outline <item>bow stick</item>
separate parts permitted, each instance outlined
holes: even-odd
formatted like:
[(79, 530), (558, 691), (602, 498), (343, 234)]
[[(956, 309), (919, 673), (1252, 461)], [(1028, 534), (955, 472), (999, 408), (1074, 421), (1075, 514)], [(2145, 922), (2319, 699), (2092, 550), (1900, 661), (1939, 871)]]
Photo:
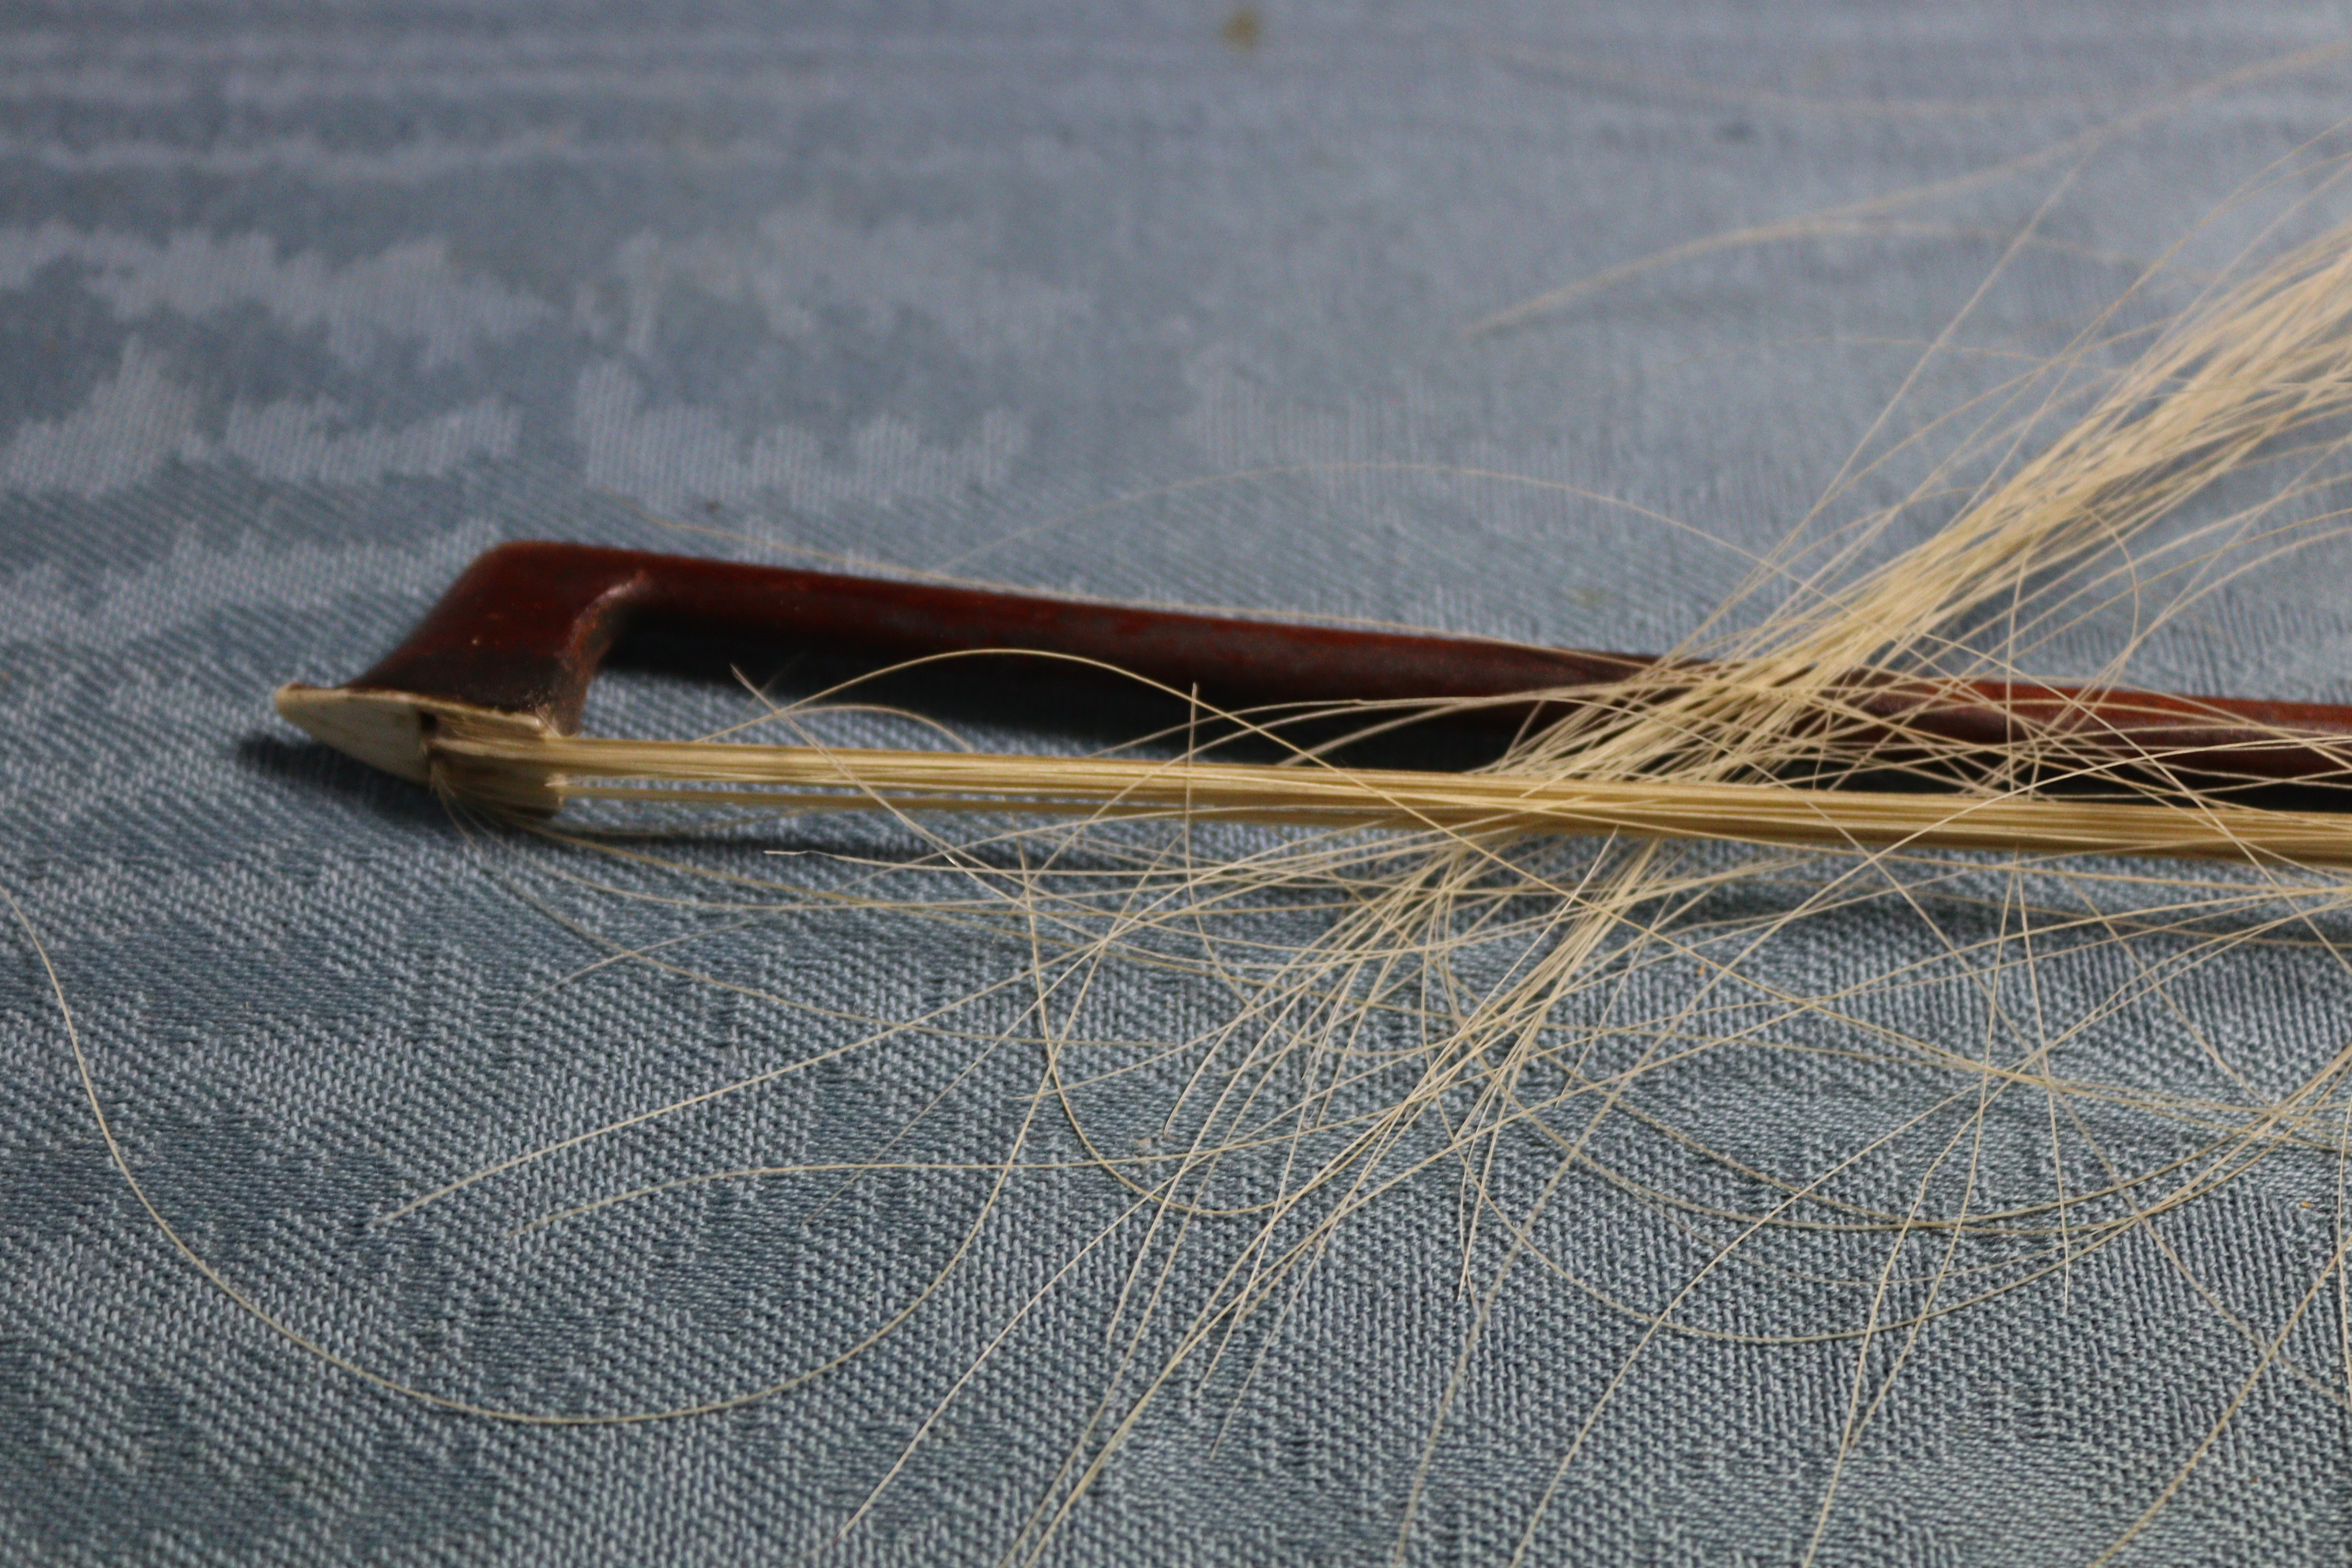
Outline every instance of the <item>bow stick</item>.
[[(625, 634), (743, 647), (819, 648), (889, 663), (983, 652), (1024, 652), (1111, 668), (1231, 712), (1255, 704), (1380, 717), (1424, 703), (1451, 722), (1506, 731), (1584, 709), (1660, 702), (1682, 676), (1719, 679), (1739, 668), (1473, 638), (1244, 618), (548, 542), (494, 547), (473, 563), (407, 638), (364, 674), (338, 687), (282, 686), (277, 710), (320, 741), (379, 768), (497, 807), (546, 813), (574, 798), (756, 805), (798, 810), (1024, 811), (1093, 816), (1162, 815), (1349, 827), (1633, 835), (1777, 844), (1964, 847), (2046, 854), (2118, 853), (2352, 864), (2352, 820), (2321, 809), (2276, 809), (2206, 797), (2069, 798), (1997, 791), (1948, 794), (1647, 778), (1563, 779), (1524, 771), (1357, 768), (1304, 753), (1285, 766), (1179, 758), (1014, 756), (942, 752), (602, 739), (574, 733), (595, 672)], [(1841, 740), (1876, 767), (2055, 755), (2078, 780), (2218, 780), (2225, 789), (2299, 787), (2298, 805), (2332, 804), (2316, 790), (2352, 780), (2352, 708), (1997, 681), (1942, 681), (1866, 670), (1834, 684)]]

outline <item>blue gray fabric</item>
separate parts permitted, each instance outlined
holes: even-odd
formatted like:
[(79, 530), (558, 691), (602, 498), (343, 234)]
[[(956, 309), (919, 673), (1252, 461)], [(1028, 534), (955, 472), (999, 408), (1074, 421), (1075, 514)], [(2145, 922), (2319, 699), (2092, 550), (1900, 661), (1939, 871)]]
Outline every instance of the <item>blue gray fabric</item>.
[[(1503, 307), (1676, 245), (2021, 159), (2193, 83), (2343, 37), (2341, 9), (2226, 5), (1794, 8), (1299, 4), (804, 5), (365, 4), (12, 6), (0, 31), (0, 872), (53, 952), (126, 1157), (192, 1246), (257, 1304), (341, 1357), (453, 1398), (554, 1413), (660, 1407), (760, 1386), (838, 1353), (953, 1248), (982, 1187), (970, 1176), (862, 1184), (804, 1225), (814, 1188), (712, 1190), (516, 1239), (512, 1226), (604, 1192), (735, 1163), (857, 1157), (940, 1093), (928, 1157), (1003, 1147), (1024, 1079), (906, 1049), (651, 1129), (391, 1225), (381, 1215), (466, 1171), (835, 1039), (840, 1029), (601, 956), (426, 797), (303, 742), (268, 710), (278, 681), (343, 679), (389, 645), (476, 552), (503, 538), (559, 537), (758, 559), (839, 558), (1110, 595), (1351, 615), (1597, 647), (1667, 647), (1743, 578), (1741, 554), (1649, 513), (1754, 548), (1801, 518), (2037, 205), (2050, 214), (1968, 324), (1971, 344), (2046, 353), (2225, 198), (2341, 115), (2343, 56), (2252, 75), (2137, 127), (1845, 233), (1694, 256), (1499, 331), (1465, 331)], [(1015, 1547), (1104, 1384), (1121, 1258), (1083, 1250), (1118, 1197), (1078, 1181), (1016, 1185), (976, 1267), (874, 1352), (743, 1409), (642, 1425), (549, 1428), (451, 1413), (377, 1388), (269, 1332), (170, 1247), (108, 1161), (31, 949), (17, 940), (0, 984), (0, 1556), (16, 1563), (989, 1563)], [(1465, 1331), (1455, 1183), (1440, 1172), (1363, 1220), (1236, 1373), (1178, 1380), (1048, 1542), (1051, 1562), (1475, 1563), (1505, 1558), (1636, 1331), (1562, 1277), (1519, 1269), (1434, 1445), (1429, 1436)], [(2333, 1244), (2333, 1169), (2276, 1161), (2144, 1241), (1934, 1326), (1843, 1475), (1819, 1562), (2088, 1562), (2148, 1507), (2241, 1386), (2252, 1353), (2178, 1262), (2272, 1333)], [(1853, 1373), (1849, 1347), (1745, 1348), (1669, 1337), (1614, 1398), (1529, 1545), (1533, 1562), (1790, 1563), (1811, 1539)], [(2312, 1384), (2273, 1372), (2125, 1562), (2338, 1561), (2352, 1532), (2331, 1300)], [(2250, 585), (2150, 647), (2144, 678), (2286, 697), (2352, 698), (2352, 593), (2323, 568)], [(709, 937), (739, 974), (836, 1010), (905, 1011), (987, 980), (1005, 955), (982, 939), (814, 920)], [(2221, 1003), (2237, 1037), (2291, 1063), (2341, 1038), (2342, 982), (2248, 966)], [(1761, 1069), (1731, 1086), (1796, 1165), (1874, 1113), (1861, 1068), (1838, 1094)], [(1692, 1261), (1633, 1211), (1567, 1232), (1581, 1278), (1661, 1300)], [(627, 680), (599, 689), (598, 723), (647, 731), (710, 698)], [(1141, 1039), (1210, 1002), (1140, 973), (1106, 1005)], [(2048, 1188), (2024, 1137), (1987, 1151), (1992, 1187)], [(1982, 382), (1973, 361), (1915, 389), (1906, 428)], [(940, 1423), (853, 1531), (836, 1533), (938, 1409)], [(2256, 220), (2241, 215), (2190, 247), (2210, 265)]]

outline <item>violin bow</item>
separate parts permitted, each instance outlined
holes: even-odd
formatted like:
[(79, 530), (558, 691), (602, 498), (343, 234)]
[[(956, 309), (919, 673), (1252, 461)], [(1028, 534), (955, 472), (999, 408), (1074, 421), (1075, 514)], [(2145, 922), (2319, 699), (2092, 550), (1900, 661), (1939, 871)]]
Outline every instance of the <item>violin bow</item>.
[[(1658, 701), (1679, 672), (1737, 668), (1478, 638), (1241, 617), (554, 542), (513, 542), (478, 557), (409, 637), (364, 673), (335, 688), (290, 683), (276, 692), (277, 711), (320, 741), (380, 769), (498, 809), (542, 815), (575, 799), (753, 805), (792, 810), (1008, 811), (1087, 816), (1174, 816), (1338, 827), (1620, 835), (1790, 845), (2156, 855), (2352, 866), (2352, 817), (2336, 815), (2329, 789), (2352, 782), (2352, 707), (2012, 682), (1936, 680), (1869, 671), (1837, 683), (1837, 708), (1864, 755), (1997, 761), (2042, 749), (2091, 780), (2222, 780), (2222, 795), (2179, 802), (2146, 789), (2103, 800), (2009, 791), (1935, 791), (1549, 776), (1525, 771), (1357, 768), (1305, 752), (1280, 765), (1181, 757), (1014, 755), (797, 745), (602, 739), (575, 733), (592, 680), (624, 637), (686, 639), (704, 646), (825, 650), (887, 663), (1018, 652), (1116, 670), (1229, 716), (1255, 704), (1381, 718), (1416, 705), (1498, 735), (1583, 707)], [(2234, 802), (2227, 791), (2284, 791), (2296, 809)]]

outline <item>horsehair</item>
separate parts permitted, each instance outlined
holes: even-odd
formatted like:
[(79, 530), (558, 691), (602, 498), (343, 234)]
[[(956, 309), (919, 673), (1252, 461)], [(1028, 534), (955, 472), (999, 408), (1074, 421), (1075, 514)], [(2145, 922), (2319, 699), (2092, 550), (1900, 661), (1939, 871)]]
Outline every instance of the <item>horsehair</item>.
[[(1142, 1232), (1105, 1335), (1123, 1358), (1008, 1557), (1033, 1561), (1180, 1371), (1217, 1363), (1249, 1320), (1274, 1317), (1355, 1215), (1433, 1172), (1461, 1173), (1463, 1290), (1474, 1316), (1423, 1451), (1429, 1456), (1513, 1268), (1554, 1267), (1538, 1230), (1570, 1173), (1613, 1184), (1712, 1249), (1664, 1302), (1592, 1296), (1640, 1332), (1525, 1521), (1522, 1556), (1636, 1358), (1667, 1332), (1754, 1344), (1851, 1342), (1854, 1371), (1808, 1559), (1820, 1548), (1842, 1471), (1929, 1322), (2069, 1269), (2287, 1149), (2347, 1153), (2346, 1051), (2327, 1050), (2284, 1089), (2094, 1081), (2060, 1073), (2057, 1047), (2222, 955), (2265, 946), (2338, 952), (2326, 921), (2352, 910), (2343, 817), (2245, 807), (2149, 754), (2131, 781), (2100, 771), (2060, 729), (2032, 729), (1945, 795), (1797, 788), (1785, 778), (1865, 774), (1884, 763), (1887, 736), (1858, 722), (1842, 685), (1860, 671), (1955, 681), (2019, 668), (2061, 628), (2158, 581), (2194, 597), (2231, 553), (2327, 536), (2332, 512), (2274, 537), (2273, 513), (2327, 495), (2352, 395), (2352, 235), (2340, 228), (2232, 279), (2141, 344), (2108, 313), (2058, 358), (1946, 416), (1953, 449), (1911, 492), (1915, 507), (1960, 495), (1948, 526), (1872, 569), (1906, 509), (1881, 509), (1814, 550), (1792, 535), (1734, 603), (1786, 594), (1753, 629), (1694, 636), (1675, 672), (1630, 678), (1486, 770), (1455, 777), (1349, 768), (1302, 746), (1289, 765), (1246, 767), (1198, 756), (1066, 758), (561, 737), (453, 722), (436, 737), (441, 783), (473, 843), (529, 858), (557, 893), (690, 908), (581, 866), (702, 879), (722, 912), (886, 915), (1003, 938), (1022, 954), (1012, 976), (927, 1013), (850, 1019), (866, 1036), (478, 1167), (378, 1217), (386, 1226), (527, 1164), (790, 1078), (885, 1039), (1036, 1047), (1044, 1062), (1009, 1147), (976, 1171), (988, 1197), (931, 1281), (824, 1363), (662, 1410), (494, 1409), (385, 1373), (299, 1330), (209, 1266), (139, 1184), (67, 1014), (90, 1110), (146, 1212), (216, 1288), (309, 1352), (389, 1389), (469, 1413), (556, 1425), (641, 1420), (726, 1408), (805, 1384), (902, 1327), (964, 1262), (1015, 1174), (1076, 1167), (1109, 1177), (1131, 1200), (1087, 1248)], [(1764, 942), (1875, 896), (1999, 914), (1996, 935), (1949, 954), (1994, 992), (2073, 941), (2137, 965), (2105, 1000), (2013, 1058), (1867, 1017), (1868, 984), (1925, 984), (1931, 963), (1828, 992), (1801, 992), (1752, 963)], [(1820, 1171), (1796, 1175), (1748, 1163), (1638, 1102), (1633, 1091), (1662, 1072), (1733, 1045), (1828, 1054), (1929, 1075), (1952, 1089)], [(1087, 1100), (1128, 1083), (1076, 1028), (1095, 976), (1114, 962), (1152, 966), (1230, 999), (1226, 1014), (1186, 1038), (1148, 1044), (1192, 1069), (1169, 1104), (1167, 1145), (1130, 1153), (1090, 1134)], [(476, 835), (477, 804), (508, 814), (569, 805), (881, 815), (919, 856), (833, 854), (849, 883), (705, 867), (618, 824), (510, 816)], [(1811, 1331), (1703, 1318), (1703, 1289), (1774, 1237), (1891, 1239), (1876, 1274), (1833, 1279), (1866, 1296), (1864, 1321)], [(1976, 1207), (1971, 1147), (1996, 1100), (2046, 1095), (2056, 1152), (2063, 1113), (2095, 1168), (2043, 1201)], [(1595, 1147), (1610, 1117), (1702, 1152), (1757, 1187), (1748, 1205), (1643, 1187)], [(2246, 1384), (2110, 1555), (2174, 1495), (2263, 1374), (2279, 1368), (2341, 1404), (2340, 1387), (2289, 1353), (2289, 1337), (2345, 1263), (2340, 1244), (2274, 1334), (2219, 1311), (2257, 1353)], [(566, 1204), (521, 1227), (536, 1232), (701, 1183), (933, 1168), (885, 1148), (868, 1162), (731, 1166)], [(620, 963), (718, 984), (806, 1018), (808, 999), (703, 972), (663, 946), (614, 940), (517, 879), (517, 890)], [(2135, 1170), (2081, 1129), (2084, 1101), (2116, 1107), (2181, 1132), (2187, 1147)], [(2289, 472), (2263, 500), (2137, 556), (2143, 541), (2221, 482), (2269, 462)], [(1959, 1117), (1910, 1192), (1853, 1191), (1868, 1160)], [(1627, 1019), (1610, 1010), (1626, 976), (1669, 970), (1690, 983), (1671, 1009)], [(1202, 1291), (1165, 1310), (1175, 1249), (1221, 1242)], [(1065, 1111), (1085, 1158), (1058, 1164), (1029, 1152), (1043, 1107)], [(1510, 941), (1527, 955), (1491, 979), (1456, 961), (1477, 945)], [(1526, 1139), (1556, 1162), (1528, 1198), (1501, 1173), (1524, 1153)], [(1786, 898), (1761, 914), (1712, 915), (1710, 897), (1759, 887)], [(1270, 1193), (1219, 1186), (1236, 1163), (1264, 1155), (1279, 1170)], [(1735, 982), (1766, 1001), (1769, 1028), (1712, 1011)], [(1013, 1025), (954, 1014), (1024, 986), (1034, 993)], [(1305, 907), (1329, 918), (1304, 942), (1251, 925)], [(805, 731), (826, 704), (767, 707), (751, 724)], [(2217, 868), (2074, 860), (2081, 855), (2236, 859)], [(1818, 1020), (1847, 1026), (1833, 1047), (1771, 1032)], [(1970, 1180), (1953, 1207), (1931, 1204), (1934, 1181), (1958, 1167)], [(1897, 730), (1911, 764), (1932, 769), (1939, 742)], [(974, 1373), (1037, 1298), (992, 1325)], [(1281, 718), (1224, 714), (1280, 742)], [(1962, 1241), (2012, 1247), (1989, 1262), (1959, 1257)], [(1970, 621), (1990, 614), (2007, 634), (1990, 649)], [(2128, 339), (2138, 357), (2116, 372), (2100, 356)], [(2066, 780), (2105, 785), (2105, 799), (2054, 792)], [(1397, 1533), (1410, 1541), (1426, 1460)], [(1444, 712), (1364, 714), (1369, 727)], [(2028, 897), (2028, 876), (2076, 900)], [(1400, 1084), (1368, 1108), (1351, 1092)]]

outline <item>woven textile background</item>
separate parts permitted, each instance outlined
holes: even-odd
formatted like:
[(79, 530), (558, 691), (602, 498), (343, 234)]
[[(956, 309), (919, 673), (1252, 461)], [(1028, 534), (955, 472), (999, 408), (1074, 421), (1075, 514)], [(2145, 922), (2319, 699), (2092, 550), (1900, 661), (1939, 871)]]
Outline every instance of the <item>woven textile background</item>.
[[(280, 680), (340, 681), (389, 646), (474, 554), (502, 538), (555, 537), (781, 561), (779, 547), (1102, 595), (1352, 615), (1601, 648), (1668, 647), (1743, 577), (1738, 552), (1591, 497), (1607, 495), (1752, 548), (1800, 518), (2039, 205), (2051, 216), (1968, 325), (1971, 342), (2048, 353), (2216, 205), (2343, 114), (2346, 57), (2252, 73), (2140, 125), (1851, 231), (1690, 257), (1498, 331), (1465, 331), (1512, 303), (1687, 241), (1990, 168), (2235, 69), (2347, 38), (2341, 6), (1452, 4), (429, 5), (10, 6), (0, 24), (0, 873), (53, 951), (125, 1155), (193, 1246), (258, 1304), (340, 1356), (450, 1397), (551, 1412), (654, 1408), (761, 1385), (838, 1353), (953, 1247), (973, 1185), (866, 1183), (809, 1229), (774, 1223), (755, 1192), (710, 1190), (516, 1239), (509, 1227), (567, 1203), (693, 1170), (870, 1151), (954, 1076), (905, 1051), (616, 1140), (390, 1225), (385, 1212), (465, 1172), (808, 1048), (793, 1018), (628, 963), (545, 915), (429, 798), (308, 744), (269, 713)], [(1076, 1181), (1016, 1190), (980, 1262), (870, 1355), (740, 1410), (643, 1425), (549, 1428), (449, 1414), (380, 1390), (287, 1342), (215, 1290), (163, 1239), (107, 1158), (33, 952), (14, 935), (0, 977), (0, 1558), (20, 1563), (990, 1563), (1015, 1542), (1107, 1376), (1119, 1258), (1083, 1252), (1110, 1200)], [(1458, 1291), (1456, 1186), (1439, 1175), (1364, 1219), (1290, 1307), (1254, 1379), (1175, 1386), (1052, 1538), (1052, 1562), (1384, 1562), (1426, 1455), (1410, 1562), (1501, 1561), (1637, 1332), (1568, 1281), (1521, 1271), (1436, 1444), (1429, 1434), (1473, 1309)], [(2280, 1163), (2075, 1272), (1934, 1326), (1844, 1472), (1820, 1561), (2036, 1563), (2090, 1560), (2158, 1495), (2241, 1386), (2252, 1353), (2189, 1275), (2268, 1333), (2334, 1244), (2331, 1169)], [(1534, 1562), (1788, 1563), (1811, 1536), (1853, 1373), (1850, 1346), (1747, 1348), (1668, 1338), (1637, 1361), (1531, 1541)], [(2337, 1561), (2352, 1542), (2345, 1410), (2284, 1372), (2266, 1379), (2128, 1562)], [(2352, 599), (2332, 556), (2154, 645), (2141, 678), (2280, 697), (2352, 698)], [(980, 984), (1002, 954), (840, 922), (711, 937), (766, 985), (852, 1012)], [(2344, 993), (2242, 979), (2236, 1026), (2289, 1056), (2343, 1026)], [(1765, 1075), (1740, 1089), (1804, 1160), (1870, 1116), (1870, 1080), (1831, 1101)], [(1589, 1226), (1575, 1266), (1654, 1301), (1693, 1266), (1651, 1229)], [(964, 1086), (935, 1148), (999, 1149), (1021, 1105), (1017, 1072)], [(623, 679), (598, 693), (598, 725), (653, 731), (716, 697)], [(1113, 1001), (1139, 1037), (1202, 1000), (1133, 975)], [(940, 1409), (940, 1423), (845, 1540), (835, 1532)]]

